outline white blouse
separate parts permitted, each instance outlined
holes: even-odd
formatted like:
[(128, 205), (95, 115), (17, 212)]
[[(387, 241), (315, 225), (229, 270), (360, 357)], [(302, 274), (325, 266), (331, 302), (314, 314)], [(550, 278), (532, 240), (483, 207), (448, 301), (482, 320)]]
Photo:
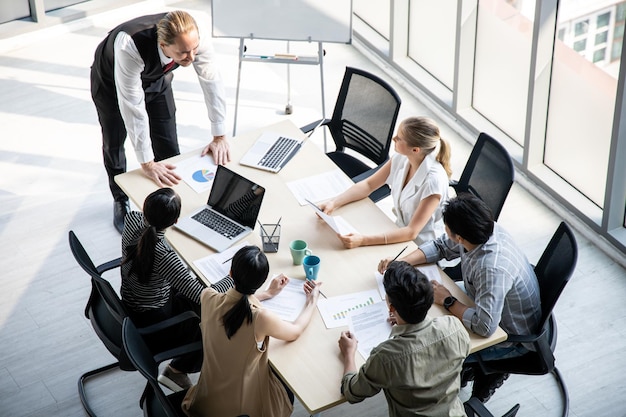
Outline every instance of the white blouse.
[(396, 225), (403, 228), (409, 224), (414, 213), (422, 200), (432, 195), (436, 194), (441, 196), (439, 205), (414, 241), (418, 245), (436, 238), (445, 232), (442, 216), (443, 205), (448, 199), (449, 180), (444, 168), (435, 158), (434, 153), (430, 153), (423, 161), (411, 179), (407, 183), (402, 189), (409, 167), (409, 162), (406, 156), (399, 154), (392, 155), (390, 174), (386, 182), (391, 189), (391, 196), (394, 204), (393, 211), (397, 218)]

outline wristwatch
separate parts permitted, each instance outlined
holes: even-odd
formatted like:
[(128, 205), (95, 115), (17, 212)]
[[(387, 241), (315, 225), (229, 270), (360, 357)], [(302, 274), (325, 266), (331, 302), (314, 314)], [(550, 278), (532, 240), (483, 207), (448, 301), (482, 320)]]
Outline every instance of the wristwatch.
[(449, 311), (450, 307), (458, 300), (456, 298), (452, 296), (449, 296), (444, 299), (443, 304), (444, 308)]

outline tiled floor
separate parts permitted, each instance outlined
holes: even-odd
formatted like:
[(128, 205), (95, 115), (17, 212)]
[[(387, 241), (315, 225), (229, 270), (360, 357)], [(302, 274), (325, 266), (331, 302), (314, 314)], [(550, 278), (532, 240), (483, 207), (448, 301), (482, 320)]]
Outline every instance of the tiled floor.
[[(0, 127), (0, 227), (2, 250), (0, 257), (0, 416), (83, 416), (75, 382), (81, 373), (112, 361), (82, 314), (90, 290), (88, 279), (77, 266), (67, 247), (67, 232), (74, 229), (97, 263), (119, 255), (119, 236), (111, 224), (112, 206), (101, 161), (99, 128), (89, 93), (88, 74), (94, 48), (109, 29), (130, 17), (163, 9), (151, 2), (91, 18), (84, 24), (72, 24), (68, 30), (49, 30), (23, 44), (0, 42)], [(571, 399), (571, 416), (607, 416), (626, 415), (623, 405), (626, 334), (626, 272), (578, 232), (580, 251), (578, 269), (555, 309), (560, 333), (556, 361), (567, 382)], [(301, 126), (321, 116), (318, 66), (291, 66), (291, 103), (295, 111), (289, 116), (283, 115), (287, 99), (286, 66), (245, 62), (242, 73), (238, 131), (256, 128), (288, 117)], [(346, 64), (363, 68), (390, 80), (403, 98), (400, 119), (412, 115), (430, 115), (441, 122), (442, 133), (452, 143), (454, 175), (460, 174), (471, 146), (458, 135), (456, 126), (448, 124), (431, 105), (421, 103), (352, 45), (327, 44), (325, 62), (326, 112), (330, 115)], [(516, 238), (531, 261), (536, 261), (562, 218), (515, 183), (499, 220)], [(561, 414), (559, 394), (551, 377), (512, 376), (487, 405), (498, 416), (515, 403), (522, 403), (519, 416), (555, 416)], [(206, 112), (192, 69), (176, 71), (175, 89), (177, 100), (180, 143), (183, 151), (202, 147), (209, 137)], [(110, 416), (141, 415), (137, 403), (144, 384), (139, 374), (117, 372), (92, 380), (88, 391), (99, 414)], [(237, 79), (237, 39), (216, 39), (215, 44), (226, 86), (231, 124)], [(326, 416), (378, 416), (387, 414), (384, 396), (380, 395), (359, 405), (342, 405), (322, 414)], [(209, 13), (208, 2), (186, 1), (169, 5)], [(255, 41), (254, 47), (279, 52), (285, 44)], [(322, 147), (323, 133), (317, 131), (312, 139)], [(295, 416), (303, 416), (307, 413), (297, 404)], [(138, 167), (130, 150), (131, 168)], [(388, 213), (389, 202), (379, 204)]]

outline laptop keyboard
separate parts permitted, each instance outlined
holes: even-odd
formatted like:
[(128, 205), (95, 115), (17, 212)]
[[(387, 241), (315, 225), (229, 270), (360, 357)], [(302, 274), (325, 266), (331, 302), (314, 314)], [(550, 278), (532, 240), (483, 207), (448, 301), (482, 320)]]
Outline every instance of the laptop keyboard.
[(297, 145), (298, 141), (288, 138), (280, 137), (272, 146), (267, 152), (264, 156), (259, 162), (259, 165), (269, 168), (276, 168), (282, 161), (287, 154)]
[(206, 208), (191, 217), (192, 218), (207, 227), (215, 231), (229, 239), (231, 239), (243, 232), (245, 229), (212, 211)]

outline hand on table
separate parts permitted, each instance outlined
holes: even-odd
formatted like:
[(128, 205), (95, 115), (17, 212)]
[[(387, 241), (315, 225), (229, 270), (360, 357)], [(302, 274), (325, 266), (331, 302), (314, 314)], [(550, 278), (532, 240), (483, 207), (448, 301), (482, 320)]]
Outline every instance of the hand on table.
[(339, 346), (341, 353), (344, 358), (353, 358), (357, 349), (358, 341), (355, 336), (349, 331), (342, 331), (341, 335), (338, 341)]
[(217, 165), (224, 165), (230, 161), (230, 147), (225, 135), (215, 136), (214, 137), (213, 141), (206, 146), (202, 151), (201, 156), (207, 155), (208, 153), (212, 154), (214, 161)]
[(362, 245), (364, 239), (363, 235), (356, 233), (349, 233), (345, 235), (340, 235), (338, 234), (339, 239), (341, 240), (345, 248), (349, 249), (359, 247)]
[(319, 298), (320, 292), (319, 288), (322, 284), (322, 282), (315, 281), (309, 280), (305, 280), (303, 287), (305, 293), (307, 297), (307, 302), (312, 302), (316, 303), (318, 298)]
[(335, 206), (334, 200), (329, 200), (329, 201), (319, 204), (319, 206), (320, 210), (324, 212), (325, 214), (329, 214), (329, 215), (334, 211), (336, 207)]
[(385, 258), (380, 261), (377, 267), (378, 272), (382, 274), (385, 272), (389, 264), (392, 260), (394, 258), (389, 257), (387, 258)]
[(451, 295), (450, 291), (444, 286), (436, 281), (434, 279), (431, 283), (433, 287), (434, 293), (434, 303), (439, 305), (443, 305), (443, 302), (445, 298)]
[(177, 185), (182, 178), (174, 171), (175, 165), (159, 162), (151, 161), (140, 165), (145, 175), (156, 183), (160, 187)]
[(272, 279), (268, 288), (266, 292), (270, 299), (271, 298), (279, 294), (289, 282), (291, 280), (283, 274), (280, 274), (273, 278)]

